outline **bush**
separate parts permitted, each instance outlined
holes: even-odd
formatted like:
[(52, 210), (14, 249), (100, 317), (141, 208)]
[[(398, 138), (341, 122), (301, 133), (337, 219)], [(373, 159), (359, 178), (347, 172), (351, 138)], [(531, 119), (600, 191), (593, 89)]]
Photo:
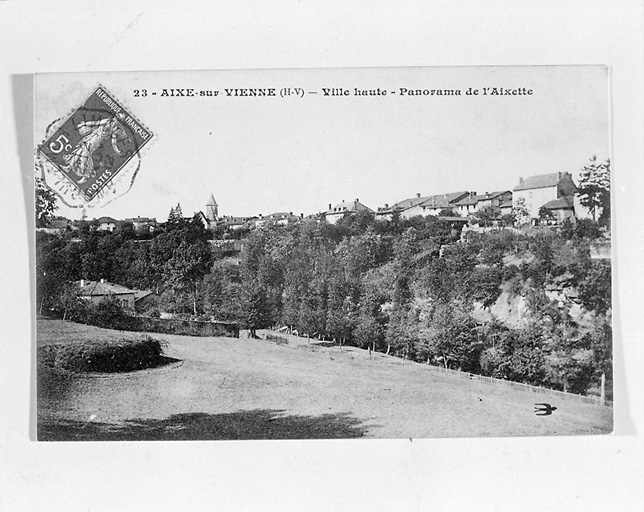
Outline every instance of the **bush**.
[(87, 318), (89, 305), (85, 300), (77, 296), (76, 292), (70, 287), (65, 287), (57, 298), (54, 300), (49, 312), (53, 317), (77, 322), (81, 323), (85, 323)]
[(485, 308), (491, 307), (497, 300), (501, 292), (500, 286), (502, 281), (502, 271), (496, 268), (477, 268), (471, 275), (468, 281), (469, 285), (469, 291), (474, 299), (481, 302)]
[(163, 355), (163, 347), (161, 342), (148, 336), (136, 340), (122, 339), (117, 341), (83, 342), (76, 344), (47, 345), (39, 349), (39, 362), (60, 370), (79, 373), (87, 372), (108, 373), (117, 373), (135, 371), (159, 366), (166, 361)]
[(106, 328), (118, 329), (126, 322), (129, 317), (125, 313), (123, 309), (115, 299), (108, 298), (101, 301), (97, 305), (92, 304), (87, 307), (87, 314), (85, 319), (85, 323), (96, 326)]
[(602, 231), (599, 223), (591, 219), (578, 219), (575, 225), (575, 230), (574, 235), (578, 238), (585, 238), (589, 239), (594, 240), (602, 236)]
[(600, 313), (604, 313), (611, 308), (611, 295), (612, 291), (611, 282), (611, 270), (610, 263), (605, 262), (593, 262), (590, 270), (584, 280), (579, 283), (579, 296), (585, 308), (589, 310), (594, 310)]

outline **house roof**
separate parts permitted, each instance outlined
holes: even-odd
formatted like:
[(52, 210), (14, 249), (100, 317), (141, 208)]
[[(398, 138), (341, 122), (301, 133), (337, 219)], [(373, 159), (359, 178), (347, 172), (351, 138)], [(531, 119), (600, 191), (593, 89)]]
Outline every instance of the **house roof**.
[(358, 201), (360, 200), (356, 199), (352, 201), (343, 201), (335, 205), (329, 210), (325, 213), (328, 215), (338, 214), (342, 214), (348, 212), (352, 212), (360, 210), (364, 210), (373, 211), (363, 204)]
[(104, 216), (97, 219), (99, 223), (116, 223), (117, 221), (117, 220), (110, 217)]
[(418, 194), (414, 197), (403, 200), (386, 208), (379, 208), (378, 213), (383, 214), (391, 213), (393, 211), (403, 211), (416, 206), (439, 207), (447, 207), (452, 206), (460, 199), (469, 194), (466, 190), (461, 192), (458, 192), (428, 196), (422, 196)]
[(565, 209), (569, 209), (574, 207), (574, 196), (566, 196), (556, 199), (552, 200), (544, 204), (542, 207), (550, 210)]
[(142, 299), (151, 295), (155, 293), (151, 290), (132, 290), (135, 294), (135, 302), (137, 302)]
[(512, 191), (506, 190), (502, 191), (498, 191), (475, 195), (470, 195), (456, 202), (455, 205), (458, 206), (476, 205), (480, 201), (492, 199)]
[(448, 208), (455, 205), (458, 201), (466, 196), (470, 196), (468, 191), (462, 191), (460, 192), (456, 192), (444, 194), (440, 194), (427, 197), (428, 198), (419, 205), (425, 208)]
[(542, 175), (531, 176), (521, 181), (519, 185), (512, 190), (517, 191), (534, 189), (552, 187), (557, 186), (562, 179), (567, 175), (570, 177), (569, 173), (565, 172), (556, 172)]
[(287, 219), (298, 218), (290, 212), (276, 212), (271, 214), (264, 217), (264, 220), (276, 220)]
[(107, 296), (112, 295), (133, 294), (136, 292), (123, 286), (107, 282), (83, 280), (85, 281), (77, 281), (76, 283), (79, 287), (81, 297), (82, 296)]
[(223, 216), (217, 223), (216, 225), (226, 227), (233, 226), (237, 226), (244, 225), (248, 221), (248, 217)]
[(156, 218), (137, 217), (135, 218), (126, 218), (125, 221), (135, 223), (135, 222), (140, 223), (157, 223)]

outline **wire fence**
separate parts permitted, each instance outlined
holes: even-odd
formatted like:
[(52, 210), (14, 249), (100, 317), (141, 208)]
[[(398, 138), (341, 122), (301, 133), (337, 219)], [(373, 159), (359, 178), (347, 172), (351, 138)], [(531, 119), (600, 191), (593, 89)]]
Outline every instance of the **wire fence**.
[[(454, 375), (460, 378), (479, 381), (491, 385), (495, 385), (522, 390), (538, 394), (546, 395), (588, 404), (601, 405), (612, 407), (614, 402), (608, 400), (603, 400), (598, 396), (589, 396), (561, 391), (539, 386), (532, 385), (486, 376), (445, 368), (441, 366), (427, 365), (421, 365), (435, 372)], [(279, 332), (281, 336), (269, 333), (264, 334), (266, 339), (281, 344), (287, 344), (291, 341), (301, 342), (306, 339), (308, 345), (313, 348), (310, 344), (311, 340), (300, 336), (297, 331), (290, 333), (286, 328), (272, 332)], [(325, 342), (320, 342), (316, 340), (316, 346), (327, 346)], [(402, 359), (404, 365), (405, 360)]]
[(613, 402), (608, 400), (602, 400), (601, 397), (576, 394), (528, 384), (469, 373), (437, 366), (428, 365), (427, 368), (436, 372), (454, 375), (465, 379), (481, 381), (486, 384), (503, 386), (507, 387), (556, 397), (568, 400), (597, 405), (603, 405), (612, 407)]
[(288, 342), (288, 338), (280, 336), (270, 334), (266, 334), (265, 336), (266, 340), (274, 341), (275, 342), (279, 344), (287, 344)]

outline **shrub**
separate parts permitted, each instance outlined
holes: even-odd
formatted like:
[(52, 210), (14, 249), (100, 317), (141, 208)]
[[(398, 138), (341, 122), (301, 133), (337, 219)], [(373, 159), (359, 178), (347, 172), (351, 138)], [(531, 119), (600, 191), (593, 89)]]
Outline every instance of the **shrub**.
[(494, 304), (498, 298), (501, 292), (500, 286), (502, 279), (502, 271), (496, 268), (476, 268), (468, 280), (472, 297), (482, 303), (484, 307), (488, 308)]
[(163, 347), (161, 342), (148, 336), (137, 339), (123, 339), (116, 341), (84, 342), (76, 344), (64, 344), (43, 346), (39, 351), (39, 361), (60, 370), (79, 373), (86, 372), (115, 373), (135, 371), (160, 366), (165, 360), (163, 356)]
[(101, 301), (97, 305), (92, 304), (88, 306), (86, 318), (85, 322), (91, 325), (106, 328), (120, 329), (127, 321), (128, 317), (122, 308), (115, 299), (108, 298)]
[(502, 277), (503, 281), (509, 281), (516, 277), (520, 277), (521, 273), (518, 266), (514, 264), (506, 265), (502, 270)]
[(600, 262), (594, 262), (590, 270), (584, 280), (579, 283), (579, 296), (585, 308), (589, 310), (594, 310), (600, 313), (604, 313), (611, 308), (611, 295), (612, 291), (611, 284), (611, 270), (610, 263)]
[(51, 315), (57, 318), (83, 323), (87, 320), (89, 304), (83, 299), (77, 296), (76, 291), (70, 287), (65, 287), (58, 297), (54, 301), (50, 310)]
[(585, 238), (593, 240), (598, 238), (602, 236), (602, 232), (599, 223), (591, 219), (578, 219), (576, 223), (575, 228), (574, 235), (578, 238)]

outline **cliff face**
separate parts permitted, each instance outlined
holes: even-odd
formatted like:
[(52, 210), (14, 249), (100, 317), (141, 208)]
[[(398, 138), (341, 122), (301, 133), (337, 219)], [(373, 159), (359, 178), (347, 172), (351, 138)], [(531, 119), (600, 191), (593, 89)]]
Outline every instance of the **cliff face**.
[[(488, 322), (494, 319), (511, 328), (518, 328), (525, 327), (529, 322), (529, 309), (526, 297), (521, 294), (513, 294), (507, 290), (507, 285), (503, 285), (503, 290), (495, 303), (488, 310), (479, 302), (475, 302), (472, 316), (478, 322)], [(556, 303), (559, 308), (566, 311), (577, 325), (580, 333), (590, 332), (593, 328), (598, 316), (596, 312), (585, 309), (578, 300), (578, 294), (576, 289), (572, 287), (559, 288), (547, 287), (545, 294), (547, 298)], [(606, 313), (607, 322), (611, 325), (611, 310)]]

